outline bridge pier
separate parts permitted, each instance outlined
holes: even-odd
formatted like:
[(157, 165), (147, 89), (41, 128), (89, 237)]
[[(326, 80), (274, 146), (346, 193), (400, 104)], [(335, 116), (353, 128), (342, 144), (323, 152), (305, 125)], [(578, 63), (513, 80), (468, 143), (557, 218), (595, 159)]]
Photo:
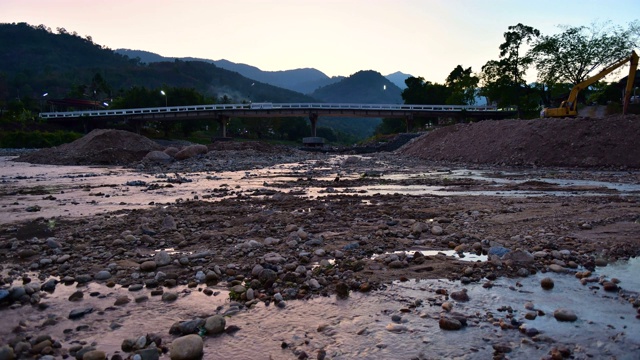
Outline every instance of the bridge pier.
[(313, 147), (318, 146), (322, 147), (324, 144), (324, 139), (320, 137), (317, 137), (317, 131), (318, 113), (309, 113), (309, 119), (311, 126), (311, 137), (303, 138), (303, 143), (305, 146), (309, 146)]
[(317, 137), (317, 128), (318, 114), (316, 113), (310, 113), (309, 115), (309, 119), (311, 126), (311, 133), (312, 137)]
[(218, 121), (220, 132), (220, 137), (224, 139), (225, 138), (227, 138), (227, 126), (229, 122), (230, 117), (225, 115), (221, 115), (217, 117), (216, 118), (217, 123)]
[(404, 120), (405, 120), (406, 132), (406, 133), (410, 133), (412, 128), (413, 128), (413, 116), (409, 115), (410, 116), (406, 116)]

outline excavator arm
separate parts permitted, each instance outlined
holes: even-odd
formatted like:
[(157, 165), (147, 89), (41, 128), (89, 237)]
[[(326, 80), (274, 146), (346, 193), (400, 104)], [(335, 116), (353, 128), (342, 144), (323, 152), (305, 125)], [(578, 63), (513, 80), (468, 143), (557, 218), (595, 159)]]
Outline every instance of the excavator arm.
[(566, 117), (577, 116), (577, 97), (579, 92), (601, 79), (613, 71), (629, 62), (630, 62), (630, 71), (626, 87), (623, 111), (626, 115), (626, 112), (630, 97), (635, 77), (636, 69), (638, 65), (638, 56), (633, 50), (631, 55), (620, 60), (604, 69), (597, 74), (575, 85), (572, 89), (567, 100), (563, 101), (558, 108), (545, 108), (542, 113), (543, 117)]

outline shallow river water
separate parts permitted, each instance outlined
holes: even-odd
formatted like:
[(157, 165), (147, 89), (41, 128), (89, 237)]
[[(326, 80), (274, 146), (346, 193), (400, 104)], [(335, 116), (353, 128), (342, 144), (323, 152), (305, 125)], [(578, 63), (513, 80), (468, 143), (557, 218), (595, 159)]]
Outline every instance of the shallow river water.
[[(495, 345), (503, 345), (511, 351), (506, 356), (519, 359), (542, 358), (555, 346), (568, 345), (577, 359), (640, 359), (640, 321), (628, 298), (637, 299), (640, 291), (640, 258), (596, 269), (595, 275), (619, 278), (623, 296), (605, 292), (595, 283), (583, 285), (571, 274), (537, 274), (524, 278), (495, 280), (491, 289), (483, 288), (482, 283), (466, 284), (444, 280), (413, 280), (389, 284), (386, 289), (367, 294), (353, 293), (347, 300), (325, 297), (304, 301), (288, 301), (284, 308), (263, 304), (228, 316), (226, 324), (240, 327), (236, 333), (205, 339), (205, 359), (292, 359), (304, 350), (312, 359), (321, 348), (330, 359), (487, 359), (492, 357)], [(124, 209), (144, 208), (156, 204), (168, 204), (191, 199), (209, 200), (249, 193), (305, 174), (305, 169), (313, 164), (293, 164), (253, 171), (149, 175), (117, 167), (57, 167), (11, 162), (8, 157), (0, 157), (0, 182), (3, 186), (0, 201), (0, 224), (42, 217), (83, 216)], [(179, 300), (169, 304), (153, 296), (142, 302), (113, 307), (117, 295), (137, 296), (148, 293), (147, 288), (135, 293), (119, 287), (109, 288), (97, 282), (81, 287), (86, 297), (79, 303), (68, 302), (68, 296), (78, 288), (61, 284), (41, 302), (49, 305), (44, 311), (28, 306), (2, 311), (4, 326), (0, 327), (0, 338), (7, 340), (21, 320), (29, 328), (36, 328), (49, 318), (56, 319), (55, 324), (47, 327), (45, 332), (59, 339), (92, 342), (111, 355), (119, 351), (122, 340), (154, 332), (171, 339), (166, 330), (175, 322), (222, 313), (230, 309), (229, 294), (224, 286), (215, 289), (217, 296), (208, 296), (198, 289), (179, 288)], [(368, 185), (347, 190), (360, 193), (380, 193), (456, 195), (552, 196), (556, 195), (597, 196), (614, 193), (625, 196), (640, 196), (640, 185), (618, 182), (554, 179), (537, 176), (526, 178), (512, 174), (459, 170), (385, 176), (388, 180), (430, 177), (464, 178), (483, 181), (497, 187), (495, 191), (453, 191), (441, 186)], [(468, 290), (469, 302), (453, 302), (453, 311), (465, 314), (469, 325), (458, 332), (441, 330), (438, 322), (446, 296), (435, 292), (444, 288), (450, 293), (464, 288)], [(533, 180), (566, 187), (588, 187), (588, 191), (554, 189), (549, 191), (506, 190), (499, 186), (517, 184)], [(494, 323), (507, 317), (527, 328), (536, 328), (540, 335), (533, 337), (515, 329), (503, 330)], [(559, 322), (552, 315), (557, 308), (570, 308), (579, 319), (574, 322)], [(287, 190), (305, 196), (320, 196), (327, 193), (327, 188), (292, 188)], [(93, 311), (79, 320), (69, 320), (67, 316), (72, 309), (94, 307)], [(533, 320), (525, 320), (525, 303), (532, 303), (539, 315)], [(542, 290), (539, 280), (551, 276), (556, 284), (552, 290)], [(330, 180), (337, 174), (328, 170), (325, 179)], [(340, 174), (345, 179), (359, 174)], [(487, 258), (472, 258), (466, 260), (483, 261)], [(219, 194), (216, 189), (228, 190)]]
[[(490, 290), (479, 284), (466, 284), (442, 280), (412, 280), (390, 284), (387, 289), (369, 294), (355, 293), (348, 298), (322, 297), (306, 301), (288, 301), (284, 308), (259, 304), (254, 308), (238, 312), (227, 317), (227, 326), (234, 325), (241, 329), (234, 334), (207, 338), (205, 346), (206, 359), (245, 359), (252, 358), (290, 359), (296, 357), (294, 351), (304, 351), (312, 357), (322, 348), (331, 359), (491, 359), (494, 344), (507, 345), (511, 350), (509, 358), (528, 359), (543, 358), (552, 346), (568, 345), (578, 359), (594, 358), (637, 359), (640, 354), (640, 320), (636, 319), (636, 309), (627, 301), (591, 285), (583, 285), (572, 275), (538, 274), (522, 279), (498, 279)], [(150, 294), (146, 288), (135, 293), (119, 287), (109, 288), (101, 284), (92, 283), (81, 287), (60, 285), (42, 301), (50, 306), (44, 311), (28, 306), (5, 312), (0, 337), (8, 339), (11, 331), (22, 320), (29, 327), (37, 327), (49, 318), (55, 318), (57, 323), (42, 330), (56, 338), (96, 343), (99, 348), (111, 354), (118, 352), (123, 339), (134, 338), (150, 333), (157, 333), (164, 338), (169, 336), (165, 331), (175, 322), (227, 312), (232, 308), (225, 287), (215, 288), (216, 296), (208, 296), (197, 289), (179, 288), (179, 300), (167, 304), (154, 295), (142, 303), (132, 302), (123, 306), (112, 306), (118, 294), (133, 297)], [(439, 328), (438, 321), (446, 296), (435, 293), (439, 288), (450, 292), (466, 288), (470, 299), (467, 303), (453, 301), (453, 311), (464, 314), (468, 320), (468, 326), (459, 331), (444, 331)], [(628, 262), (610, 265), (597, 270), (595, 274), (622, 279), (620, 285), (626, 293), (636, 296), (640, 286), (640, 280), (635, 276), (640, 270), (640, 258)], [(532, 338), (516, 329), (504, 330), (492, 323), (509, 315), (541, 334)], [(571, 308), (579, 318), (574, 322), (559, 322), (552, 315), (557, 308)], [(66, 317), (72, 309), (94, 307), (92, 312), (77, 320), (70, 320)], [(535, 309), (544, 312), (533, 320), (525, 320), (525, 303), (532, 303)], [(551, 290), (543, 290), (539, 284), (543, 277), (553, 277), (556, 286)], [(87, 294), (81, 302), (70, 302), (66, 300), (78, 288)]]

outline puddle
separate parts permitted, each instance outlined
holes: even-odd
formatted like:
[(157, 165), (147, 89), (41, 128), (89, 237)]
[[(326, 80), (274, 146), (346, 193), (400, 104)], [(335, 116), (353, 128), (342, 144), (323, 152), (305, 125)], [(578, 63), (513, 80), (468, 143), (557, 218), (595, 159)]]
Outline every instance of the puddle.
[(487, 261), (488, 257), (485, 255), (467, 252), (460, 253), (453, 250), (408, 250), (404, 251), (399, 251), (389, 252), (382, 254), (372, 256), (371, 259), (374, 259), (388, 256), (392, 254), (399, 255), (402, 257), (412, 258), (414, 253), (418, 252), (425, 256), (438, 256), (438, 255), (455, 258), (461, 261), (478, 262), (478, 261), (482, 262)]

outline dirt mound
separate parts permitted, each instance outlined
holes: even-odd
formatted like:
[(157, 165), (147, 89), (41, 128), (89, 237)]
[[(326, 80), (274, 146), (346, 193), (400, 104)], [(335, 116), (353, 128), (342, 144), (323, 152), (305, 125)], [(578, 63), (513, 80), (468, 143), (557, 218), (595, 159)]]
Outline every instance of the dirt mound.
[(73, 165), (126, 165), (136, 161), (140, 161), (148, 152), (155, 150), (163, 150), (162, 146), (145, 137), (130, 132), (119, 130), (98, 129), (73, 142), (56, 147), (39, 150), (19, 157), (16, 161), (38, 164)]
[(459, 124), (437, 129), (418, 138), (398, 150), (399, 153), (428, 160), (483, 164), (552, 166), (571, 167), (587, 167), (640, 168), (640, 148), (636, 145), (640, 134), (640, 115), (617, 115), (601, 119), (580, 118), (576, 119), (552, 119), (483, 121), (471, 124)]

